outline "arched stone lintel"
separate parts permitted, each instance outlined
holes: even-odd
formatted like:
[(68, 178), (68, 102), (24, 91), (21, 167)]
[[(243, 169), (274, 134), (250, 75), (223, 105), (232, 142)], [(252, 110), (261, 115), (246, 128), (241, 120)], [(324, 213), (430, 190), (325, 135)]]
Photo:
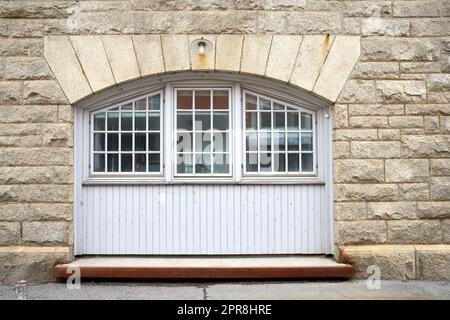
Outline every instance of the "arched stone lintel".
[[(104, 36), (49, 36), (44, 38), (44, 56), (71, 104), (105, 89), (132, 80), (167, 73), (191, 71), (220, 71), (247, 74), (274, 79), (310, 92), (332, 102), (336, 101), (360, 55), (360, 38), (356, 36), (307, 35), (303, 36), (289, 35), (110, 35)], [(213, 48), (203, 55), (190, 49), (191, 42), (201, 37), (212, 42)]]

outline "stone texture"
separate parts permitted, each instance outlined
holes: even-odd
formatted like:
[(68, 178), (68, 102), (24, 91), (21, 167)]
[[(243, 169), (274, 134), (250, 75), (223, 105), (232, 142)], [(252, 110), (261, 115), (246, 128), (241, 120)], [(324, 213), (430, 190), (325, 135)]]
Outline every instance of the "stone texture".
[(0, 200), (6, 202), (33, 203), (35, 202), (52, 203), (72, 202), (72, 185), (59, 185), (53, 184), (39, 185), (25, 184), (23, 185), (0, 185)]
[(370, 37), (361, 39), (361, 44), (362, 51), (361, 60), (364, 61), (433, 61), (437, 59), (438, 53), (438, 48), (432, 41), (423, 39), (409, 38), (403, 38), (399, 39), (382, 37)]
[(394, 158), (400, 156), (400, 143), (396, 141), (361, 141), (354, 141), (351, 146), (351, 151), (353, 156), (359, 158)]
[(417, 102), (424, 102), (426, 98), (426, 84), (422, 81), (410, 81), (378, 80), (376, 83), (377, 91), (380, 101), (397, 103), (398, 102), (406, 103)]
[(240, 71), (244, 73), (251, 73), (259, 75), (264, 75), (265, 73), (267, 63), (267, 59), (269, 55), (270, 48), (272, 41), (272, 37), (267, 35), (246, 35), (244, 39), (243, 46), (242, 54), (241, 67)]
[(398, 78), (399, 74), (399, 67), (398, 63), (394, 62), (361, 62), (356, 64), (355, 68), (353, 71), (352, 78), (357, 79), (389, 79)]
[(54, 105), (25, 105), (27, 106), (19, 105), (0, 105), (0, 123), (37, 123), (52, 122), (56, 122), (58, 114), (58, 106)]
[(430, 161), (431, 175), (436, 176), (450, 176), (450, 159), (433, 159)]
[(52, 148), (48, 147), (40, 148), (21, 148), (6, 148), (0, 149), (0, 166), (20, 166), (24, 165), (37, 166), (66, 165), (71, 163), (72, 155), (72, 150), (67, 148)]
[(5, 245), (11, 245), (20, 244), (21, 238), (21, 228), (20, 223), (14, 222), (0, 222), (0, 245), (4, 246)]
[(416, 246), (417, 265), (417, 269), (418, 273), (417, 278), (421, 280), (450, 280), (450, 246), (446, 245), (425, 245), (421, 246)]
[(149, 75), (163, 73), (165, 70), (164, 66), (164, 62), (162, 50), (161, 39), (159, 35), (133, 35), (132, 37), (138, 63), (141, 74), (143, 77)]
[(37, 81), (25, 81), (24, 83), (23, 100), (24, 104), (63, 104), (67, 103), (67, 99), (56, 81), (50, 80), (41, 80)]
[(430, 195), (431, 199), (438, 200), (450, 200), (450, 177), (433, 177), (431, 178), (430, 189)]
[(443, 220), (442, 223), (443, 241), (444, 243), (449, 244), (450, 244), (450, 219), (446, 219), (448, 220)]
[(171, 36), (161, 36), (162, 44), (162, 50), (164, 58), (165, 68), (166, 72), (171, 72), (179, 70), (190, 70), (190, 65), (188, 38), (183, 35), (173, 35)]
[[(23, 203), (19, 204), (15, 203), (0, 203), (0, 213), (2, 220), (9, 221), (52, 221), (59, 220), (70, 221), (72, 218), (72, 205), (65, 203), (30, 203), (32, 204)], [(16, 176), (14, 179), (18, 179)]]
[(18, 82), (6, 81), (0, 81), (0, 103), (3, 104), (21, 104), (22, 102), (22, 98), (23, 84)]
[(397, 185), (398, 187), (398, 195), (400, 200), (428, 200), (430, 191), (429, 190), (429, 184), (427, 183), (402, 183)]
[(106, 54), (116, 82), (118, 83), (140, 77), (140, 73), (131, 36), (102, 36), (102, 39)]
[(335, 184), (335, 190), (334, 195), (335, 201), (384, 201), (397, 200), (399, 191), (395, 184)]
[(385, 19), (377, 18), (362, 19), (361, 30), (361, 34), (364, 36), (371, 36), (375, 35), (382, 36), (408, 36), (410, 33), (410, 22), (406, 20)]
[(65, 222), (45, 222), (23, 222), (22, 227), (22, 237), (24, 242), (29, 243), (45, 245), (49, 245), (50, 244), (55, 245), (67, 243), (69, 238), (69, 225)]
[(417, 217), (416, 212), (416, 206), (415, 202), (369, 202), (367, 205), (367, 215), (368, 219), (376, 219), (380, 220), (391, 219), (414, 219)]
[(441, 243), (442, 239), (440, 223), (437, 221), (423, 220), (425, 221), (387, 221), (387, 228), (388, 232), (387, 240), (389, 243), (410, 244), (416, 244), (425, 243), (429, 244), (434, 243)]
[(384, 165), (383, 160), (336, 160), (334, 163), (334, 172), (335, 182), (339, 183), (358, 182), (380, 182), (384, 181)]
[(442, 201), (438, 202), (419, 202), (418, 205), (418, 217), (424, 219), (450, 219), (450, 202), (446, 201)]
[(215, 66), (216, 70), (229, 71), (239, 71), (240, 67), (241, 59), (242, 48), (244, 36), (228, 35), (218, 35), (216, 38), (216, 64)]
[(361, 244), (384, 243), (386, 240), (386, 222), (382, 221), (336, 221), (335, 227), (336, 241), (339, 245), (354, 244)]
[(348, 107), (350, 117), (351, 116), (355, 116), (378, 115), (400, 115), (404, 113), (404, 105), (400, 104), (385, 104), (365, 105), (353, 104)]
[(419, 157), (430, 158), (437, 157), (435, 158), (450, 156), (450, 137), (445, 135), (429, 135), (425, 136), (421, 135), (410, 135), (401, 137), (403, 152), (410, 157)]
[(335, 133), (335, 140), (363, 140), (361, 141), (368, 140), (377, 140), (378, 136), (377, 131), (376, 129), (351, 129), (347, 130), (341, 129), (343, 130), (336, 130)]
[(4, 76), (5, 80), (28, 80), (43, 79), (47, 79), (51, 77), (51, 72), (46, 61), (42, 58), (36, 57), (12, 57), (5, 59)]
[(386, 182), (423, 182), (428, 181), (429, 177), (429, 165), (428, 160), (423, 159), (393, 160), (388, 159), (386, 162)]
[(341, 203), (335, 203), (334, 209), (335, 219), (338, 220), (364, 220), (366, 217), (366, 202), (343, 202)]
[(393, 4), (393, 15), (396, 17), (427, 17), (446, 16), (450, 15), (450, 4), (445, 0), (429, 0), (427, 1), (413, 1), (415, 2), (407, 1), (395, 1)]
[(301, 36), (289, 36), (275, 35), (273, 37), (270, 52), (268, 59), (266, 68), (265, 75), (272, 78), (286, 82), (290, 79), (293, 67), (299, 48), (302, 38)]
[(349, 124), (351, 127), (358, 128), (380, 128), (387, 127), (388, 125), (388, 118), (384, 116), (354, 116), (349, 118)]

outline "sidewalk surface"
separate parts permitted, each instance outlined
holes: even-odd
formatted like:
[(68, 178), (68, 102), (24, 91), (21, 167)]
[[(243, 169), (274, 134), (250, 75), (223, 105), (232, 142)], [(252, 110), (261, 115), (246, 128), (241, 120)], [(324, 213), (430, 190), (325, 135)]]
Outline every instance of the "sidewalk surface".
[(406, 282), (381, 280), (381, 289), (368, 289), (366, 280), (352, 281), (321, 281), (233, 282), (116, 282), (82, 282), (80, 289), (69, 290), (65, 283), (35, 284), (26, 284), (24, 288), (17, 288), (13, 285), (6, 285), (0, 284), (0, 300), (7, 299), (16, 299), (23, 295), (29, 300), (36, 299), (162, 299), (224, 300), (231, 299), (314, 299), (445, 299), (450, 300), (450, 282), (410, 281)]

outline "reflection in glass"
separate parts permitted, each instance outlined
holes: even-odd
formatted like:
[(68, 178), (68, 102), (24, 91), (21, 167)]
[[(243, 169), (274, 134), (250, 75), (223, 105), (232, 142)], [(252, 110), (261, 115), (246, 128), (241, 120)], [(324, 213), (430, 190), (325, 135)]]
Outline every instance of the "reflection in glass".
[(274, 119), (274, 129), (277, 130), (285, 130), (285, 113), (283, 112), (275, 112), (273, 113)]
[(228, 100), (229, 102), (228, 91), (226, 90), (214, 90), (213, 93), (213, 108), (216, 109), (228, 109)]
[(131, 172), (132, 170), (132, 154), (121, 154), (121, 171), (124, 172)]
[(105, 134), (103, 133), (94, 133), (94, 151), (104, 151), (105, 149)]
[(146, 167), (146, 154), (142, 154), (139, 153), (135, 154), (135, 172), (146, 172), (147, 168)]
[(135, 133), (135, 151), (145, 151), (146, 149), (146, 133)]
[(246, 136), (246, 151), (257, 151), (258, 148), (257, 133), (247, 133)]
[(132, 129), (132, 115), (134, 115), (130, 112), (122, 112), (121, 115), (121, 130), (124, 131), (131, 131)]
[(147, 109), (147, 105), (146, 98), (145, 98), (135, 101), (135, 109), (138, 110), (145, 110)]
[(313, 171), (313, 154), (311, 153), (302, 153), (301, 158), (302, 156), (302, 171), (311, 172)]
[(270, 151), (272, 150), (271, 139), (271, 133), (264, 132), (260, 132), (260, 151), (262, 152), (266, 151)]
[(158, 154), (148, 154), (148, 171), (151, 172), (159, 172), (160, 170), (160, 155)]
[(185, 130), (190, 131), (193, 129), (192, 122), (193, 113), (191, 112), (181, 112), (177, 113), (177, 129), (180, 130)]
[(160, 130), (160, 118), (159, 113), (149, 113), (148, 120), (148, 130)]
[(213, 115), (213, 129), (216, 130), (228, 130), (229, 126), (229, 121), (228, 112), (214, 112)]
[(302, 133), (301, 136), (301, 150), (304, 151), (312, 151), (313, 149), (313, 140), (312, 133)]
[(119, 170), (119, 158), (118, 154), (108, 154), (107, 157), (107, 171), (110, 172), (118, 172)]
[(177, 93), (177, 108), (180, 109), (192, 109), (192, 105), (193, 99), (192, 90), (178, 90)]
[(285, 151), (285, 133), (274, 133), (274, 146), (273, 146), (275, 151)]
[(246, 102), (246, 110), (256, 110), (257, 108), (257, 97), (253, 95), (250, 94), (246, 94), (246, 98), (245, 96)]
[(118, 151), (119, 144), (118, 141), (118, 133), (108, 133), (107, 138), (107, 150), (110, 151)]
[(137, 130), (141, 131), (146, 130), (146, 113), (144, 112), (136, 112), (135, 115), (135, 130)]
[(195, 117), (195, 130), (210, 130), (211, 128), (211, 113), (209, 112), (196, 112)]
[(121, 136), (121, 151), (131, 151), (132, 149), (132, 133), (122, 133)]
[(288, 133), (287, 137), (288, 147), (288, 151), (298, 151), (299, 149), (299, 134), (297, 133)]
[(148, 150), (151, 151), (160, 151), (160, 134), (158, 133), (149, 133), (148, 136)]
[(196, 90), (195, 93), (195, 109), (210, 109), (210, 105), (211, 99), (210, 90)]
[(302, 112), (301, 115), (301, 129), (304, 130), (312, 130), (312, 115), (308, 113)]
[(249, 172), (257, 172), (258, 170), (258, 153), (246, 153), (246, 171)]
[(119, 113), (117, 112), (108, 112), (107, 117), (107, 130), (116, 131), (118, 130), (119, 126), (119, 120), (118, 122)]
[(282, 172), (286, 171), (286, 167), (285, 162), (286, 158), (284, 153), (275, 153), (273, 154), (274, 160), (274, 171), (277, 172)]
[(208, 154), (196, 154), (195, 159), (195, 172), (198, 173), (211, 173), (211, 156), (208, 152)]
[(193, 173), (192, 156), (192, 154), (177, 154), (177, 172), (180, 173)]
[(94, 172), (101, 172), (105, 171), (105, 155), (103, 154), (94, 154)]
[(152, 110), (160, 110), (160, 94), (156, 95), (155, 95), (148, 98), (149, 100), (149, 109)]
[(214, 154), (213, 157), (213, 172), (216, 173), (229, 173), (229, 163), (228, 154)]
[(288, 171), (291, 172), (298, 172), (299, 170), (299, 154), (297, 153), (289, 153), (288, 156)]
[(102, 131), (105, 130), (105, 113), (101, 112), (103, 113), (100, 113), (94, 114), (94, 130), (98, 131)]
[(257, 113), (255, 112), (246, 112), (246, 129), (251, 129), (256, 130), (257, 128)]

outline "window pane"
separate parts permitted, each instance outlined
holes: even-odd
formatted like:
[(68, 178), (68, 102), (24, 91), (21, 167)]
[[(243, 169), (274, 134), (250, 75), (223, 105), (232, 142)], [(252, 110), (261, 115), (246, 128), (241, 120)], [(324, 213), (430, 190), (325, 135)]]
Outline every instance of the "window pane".
[(179, 112), (177, 115), (177, 129), (191, 131), (193, 127), (192, 128), (192, 123), (193, 113), (191, 112)]
[(160, 94), (156, 95), (155, 95), (148, 98), (149, 100), (149, 109), (152, 110), (160, 110), (160, 103), (161, 99), (160, 98)]
[(108, 133), (107, 138), (107, 150), (110, 151), (118, 151), (119, 144), (118, 141), (118, 133)]
[(298, 114), (297, 112), (287, 112), (287, 124), (288, 130), (297, 130), (299, 129)]
[(135, 136), (135, 151), (145, 151), (146, 149), (146, 133), (136, 133)]
[(299, 134), (297, 133), (288, 133), (287, 139), (288, 145), (288, 150), (291, 151), (298, 151), (299, 149)]
[(195, 159), (195, 172), (198, 173), (211, 173), (211, 154), (207, 153), (209, 154), (196, 154)]
[(145, 98), (135, 101), (135, 109), (138, 110), (146, 110), (147, 108), (147, 103), (146, 98)]
[(313, 154), (311, 153), (302, 153), (302, 171), (308, 172), (312, 172), (313, 170)]
[(195, 151), (198, 152), (209, 152), (211, 149), (211, 134), (209, 133), (196, 133), (195, 136)]
[(158, 154), (148, 154), (148, 171), (151, 172), (159, 172), (160, 170), (160, 155)]
[(135, 172), (145, 172), (147, 171), (146, 166), (146, 154), (135, 154)]
[(122, 133), (121, 136), (121, 150), (124, 151), (131, 151), (132, 149), (132, 133)]
[(299, 170), (299, 154), (295, 153), (289, 153), (288, 156), (288, 171), (291, 172), (298, 172)]
[(217, 132), (213, 132), (212, 137), (213, 135), (213, 152), (228, 152), (229, 150), (229, 142), (228, 133)]
[(132, 129), (132, 115), (134, 115), (130, 112), (124, 112), (122, 113), (121, 114), (121, 130), (124, 131), (131, 131)]
[(213, 172), (216, 173), (229, 173), (229, 155), (227, 154), (214, 154), (213, 157)]
[(148, 120), (148, 130), (160, 130), (160, 118), (159, 113), (149, 113)]
[(313, 149), (313, 140), (312, 133), (302, 133), (301, 138), (301, 150), (304, 151), (312, 151)]
[(160, 151), (160, 134), (158, 133), (149, 133), (148, 136), (148, 150), (151, 151)]
[(136, 112), (135, 115), (135, 130), (139, 130), (141, 131), (146, 130), (146, 113), (144, 112)]
[(257, 133), (247, 133), (246, 136), (246, 151), (257, 151), (258, 144), (257, 137)]
[(108, 154), (107, 157), (107, 171), (110, 172), (118, 172), (119, 170), (119, 158), (118, 154)]
[(256, 130), (257, 128), (257, 113), (255, 112), (246, 112), (246, 129), (252, 129)]
[(105, 134), (103, 133), (95, 133), (94, 136), (94, 151), (104, 151), (105, 149)]
[(177, 172), (180, 173), (193, 173), (192, 156), (192, 154), (178, 154), (177, 159)]
[(247, 153), (246, 156), (246, 171), (249, 172), (257, 172), (258, 170), (258, 154), (256, 153)]
[(196, 112), (195, 117), (195, 130), (210, 130), (211, 128), (211, 113), (209, 112)]
[(121, 154), (121, 171), (124, 172), (131, 172), (132, 170), (132, 154)]
[(285, 106), (276, 102), (273, 102), (273, 109), (276, 110), (285, 110)]
[(285, 113), (283, 112), (275, 112), (273, 113), (274, 117), (274, 129), (279, 130), (285, 130)]
[(286, 171), (286, 167), (285, 162), (286, 158), (284, 153), (275, 153), (273, 154), (274, 158), (274, 171), (277, 172), (282, 172)]
[(246, 110), (256, 110), (257, 108), (257, 97), (253, 95), (250, 94), (246, 94), (246, 98), (245, 96), (246, 102)]
[(260, 115), (260, 129), (271, 129), (271, 113), (269, 112), (261, 112)]
[(94, 172), (103, 172), (105, 169), (105, 155), (103, 154), (94, 154)]
[(301, 129), (304, 130), (312, 130), (312, 116), (311, 114), (302, 112), (301, 115)]
[(228, 91), (224, 90), (214, 90), (213, 93), (213, 108), (216, 109), (228, 109), (228, 101), (229, 103)]
[(260, 151), (270, 151), (272, 150), (271, 145), (271, 133), (266, 133), (262, 132), (261, 134), (260, 132)]
[(118, 122), (119, 113), (117, 112), (108, 112), (107, 117), (107, 130), (117, 131), (119, 127), (119, 120)]
[(210, 109), (211, 96), (209, 90), (196, 90), (195, 93), (195, 109)]
[(103, 113), (100, 113), (94, 114), (94, 130), (102, 131), (105, 130), (105, 113), (101, 112)]
[(132, 110), (133, 108), (133, 103), (129, 102), (131, 103), (127, 103), (121, 106), (121, 110)]
[(192, 137), (192, 133), (184, 132), (177, 134), (177, 151), (180, 152), (192, 152), (192, 148), (193, 142)]
[(275, 151), (285, 151), (285, 133), (274, 133), (274, 145), (273, 147)]
[(264, 99), (265, 98), (260, 98), (259, 101), (259, 109), (262, 110), (271, 110), (271, 104), (270, 100)]
[(192, 91), (190, 90), (178, 90), (177, 93), (177, 108), (180, 109), (192, 109), (192, 99), (193, 101)]
[(229, 126), (229, 123), (228, 112), (214, 112), (213, 115), (213, 129), (218, 130), (228, 130)]
[(271, 153), (260, 153), (260, 171), (263, 172), (268, 172), (272, 171), (271, 165), (272, 165)]

